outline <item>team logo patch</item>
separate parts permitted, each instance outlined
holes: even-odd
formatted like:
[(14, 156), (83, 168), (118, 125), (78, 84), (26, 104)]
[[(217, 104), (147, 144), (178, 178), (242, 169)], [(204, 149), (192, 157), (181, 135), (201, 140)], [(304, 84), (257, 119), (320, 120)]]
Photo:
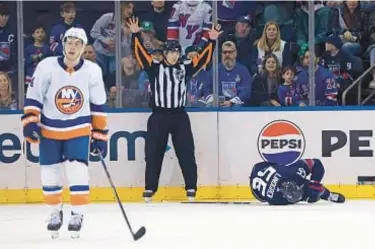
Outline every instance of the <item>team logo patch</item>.
[(84, 100), (82, 92), (77, 87), (71, 86), (64, 86), (57, 91), (55, 98), (55, 102), (57, 109), (61, 112), (65, 114), (73, 114), (77, 112), (82, 108)]
[(273, 162), (285, 165), (288, 165), (293, 163), (300, 159), (303, 155), (305, 148), (306, 143), (304, 135), (301, 129), (295, 124), (289, 121), (285, 120), (277, 120), (269, 123), (262, 129), (258, 137), (258, 151), (263, 160), (269, 162)]

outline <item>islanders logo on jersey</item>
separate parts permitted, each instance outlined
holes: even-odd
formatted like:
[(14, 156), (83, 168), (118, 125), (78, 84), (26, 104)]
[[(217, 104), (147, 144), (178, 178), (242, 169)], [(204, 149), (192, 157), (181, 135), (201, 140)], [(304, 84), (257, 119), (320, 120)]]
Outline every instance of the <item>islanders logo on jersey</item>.
[(65, 114), (73, 114), (79, 111), (82, 107), (84, 102), (84, 98), (82, 93), (80, 89), (74, 86), (64, 86), (58, 90), (55, 96), (55, 102), (57, 109), (61, 112)]
[(304, 135), (301, 129), (295, 124), (289, 121), (285, 120), (276, 120), (267, 124), (261, 131), (258, 137), (258, 151), (263, 160), (269, 162), (273, 162), (285, 165), (291, 164), (300, 159), (303, 155), (305, 148), (305, 144), (306, 144)]

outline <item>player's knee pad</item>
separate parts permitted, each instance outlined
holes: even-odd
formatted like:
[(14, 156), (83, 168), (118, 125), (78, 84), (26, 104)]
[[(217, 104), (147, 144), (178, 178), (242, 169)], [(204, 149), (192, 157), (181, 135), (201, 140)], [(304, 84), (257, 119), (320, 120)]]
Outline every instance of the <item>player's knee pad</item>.
[(89, 192), (89, 185), (88, 168), (86, 164), (82, 162), (77, 161), (66, 161), (65, 166), (66, 170), (66, 174), (69, 185), (71, 201), (72, 206), (80, 206), (88, 204)]
[(58, 205), (62, 203), (62, 185), (61, 164), (54, 164), (50, 165), (45, 165), (41, 166), (41, 178), (43, 189), (43, 193), (45, 201), (48, 205)]

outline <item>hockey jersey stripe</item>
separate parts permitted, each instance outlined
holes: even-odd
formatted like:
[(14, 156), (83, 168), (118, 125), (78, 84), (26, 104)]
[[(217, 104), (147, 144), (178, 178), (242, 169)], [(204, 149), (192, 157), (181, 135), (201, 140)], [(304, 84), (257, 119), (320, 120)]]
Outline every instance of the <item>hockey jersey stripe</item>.
[(179, 21), (175, 21), (173, 22), (169, 22), (168, 24), (168, 28), (167, 26), (168, 29), (173, 28), (178, 28), (180, 24)]
[(24, 112), (25, 114), (32, 113), (35, 115), (39, 116), (40, 113), (43, 107), (43, 106), (39, 101), (32, 99), (26, 98), (25, 101)]
[(89, 124), (88, 126), (74, 129), (72, 129), (61, 131), (48, 130), (47, 128), (43, 127), (42, 126), (41, 132), (43, 137), (58, 140), (65, 140), (80, 137), (85, 136), (89, 136), (91, 133), (91, 125)]
[(25, 107), (27, 107), (31, 106), (39, 108), (41, 110), (43, 108), (43, 104), (36, 100), (28, 98), (26, 98), (25, 101)]
[(102, 116), (103, 115), (93, 115), (92, 118), (92, 123), (91, 121), (93, 129), (103, 130), (107, 129), (107, 119), (106, 115)]
[(91, 113), (96, 112), (104, 112), (104, 106), (102, 105), (98, 105), (91, 103), (90, 102), (90, 107)]
[(68, 120), (60, 120), (50, 119), (45, 116), (42, 113), (41, 119), (41, 123), (46, 126), (50, 127), (59, 128), (72, 128), (75, 126), (77, 126), (83, 124), (91, 123), (91, 116), (82, 116), (74, 119)]

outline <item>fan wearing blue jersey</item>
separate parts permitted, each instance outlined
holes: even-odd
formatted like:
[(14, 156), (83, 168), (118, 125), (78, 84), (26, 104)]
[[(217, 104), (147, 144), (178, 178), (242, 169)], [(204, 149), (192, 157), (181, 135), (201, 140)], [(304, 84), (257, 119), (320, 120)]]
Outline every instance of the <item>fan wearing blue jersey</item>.
[(250, 188), (255, 198), (260, 201), (273, 205), (288, 205), (300, 202), (314, 203), (322, 199), (328, 201), (336, 203), (341, 203), (345, 202), (345, 196), (339, 193), (330, 192), (327, 188), (323, 186), (321, 182), (325, 172), (322, 162), (318, 159), (303, 159), (295, 162), (288, 166), (270, 162), (260, 162), (254, 165), (253, 169), (250, 176)]

